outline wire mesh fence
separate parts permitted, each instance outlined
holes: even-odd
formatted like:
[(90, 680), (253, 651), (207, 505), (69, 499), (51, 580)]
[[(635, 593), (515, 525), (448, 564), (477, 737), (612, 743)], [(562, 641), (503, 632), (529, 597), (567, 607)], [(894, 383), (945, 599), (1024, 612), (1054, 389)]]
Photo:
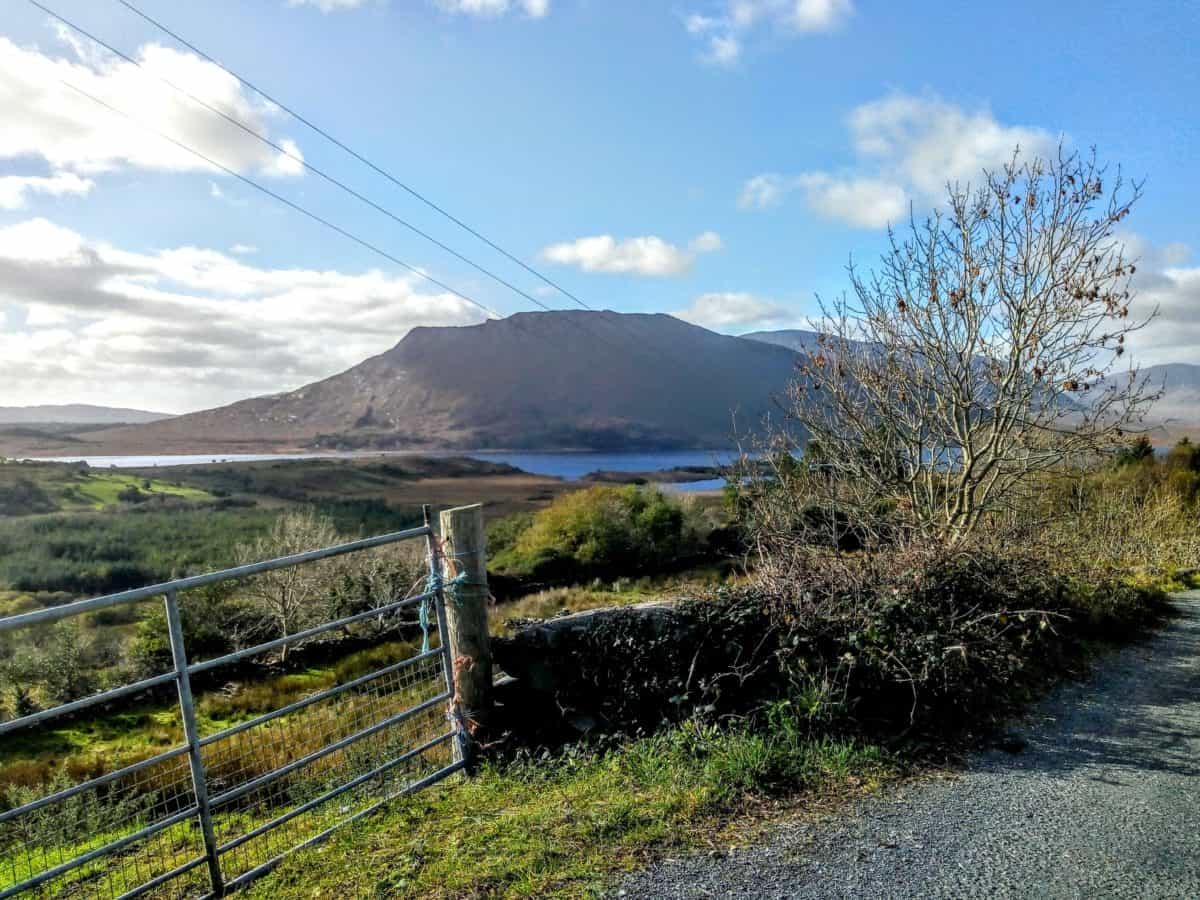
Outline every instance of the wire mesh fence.
[[(0, 724), (0, 739), (58, 718), (72, 716), (174, 683), (179, 701), (155, 716), (170, 746), (114, 769), (77, 778), (59, 773), (52, 781), (18, 793), (0, 813), (0, 900), (14, 895), (119, 899), (159, 893), (174, 897), (217, 896), (263, 873), (289, 852), (318, 841), (338, 826), (366, 814), (388, 800), (435, 783), (464, 766), (447, 649), (440, 561), (428, 523), (421, 528), (0, 620), (0, 630), (19, 628), (163, 595), (174, 665), (169, 673)], [(370, 609), (212, 660), (188, 661), (179, 612), (179, 591), (420, 537), (427, 540), (431, 570), (427, 589), (414, 597), (387, 598)], [(340, 683), (249, 718), (217, 724), (198, 720), (190, 682), (196, 675), (238, 665), (296, 641), (364, 621), (418, 610), (428, 629), (423, 647)]]

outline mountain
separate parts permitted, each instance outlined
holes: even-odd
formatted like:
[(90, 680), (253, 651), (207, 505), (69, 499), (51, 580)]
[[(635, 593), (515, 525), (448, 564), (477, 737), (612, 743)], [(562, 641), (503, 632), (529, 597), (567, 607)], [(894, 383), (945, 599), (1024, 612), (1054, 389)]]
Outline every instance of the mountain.
[(782, 388), (794, 371), (795, 354), (784, 348), (715, 333), (668, 316), (581, 311), (524, 313), (470, 327), (424, 327), (413, 329), (395, 347), (342, 373), (291, 392), (262, 397), (135, 428), (114, 429), (88, 436), (112, 446), (230, 451), (251, 447), (467, 449), (608, 449), (729, 447), (734, 432), (752, 429), (772, 410), (771, 396)]
[(818, 336), (817, 332), (798, 329), (783, 330), (754, 332), (743, 335), (744, 339), (757, 341), (787, 348), (797, 352), (806, 353), (817, 347)]
[(55, 423), (81, 425), (106, 425), (147, 423), (169, 418), (168, 414), (140, 410), (94, 406), (83, 404), (47, 405), (16, 407), (0, 407), (0, 424), (36, 424)]
[[(1158, 439), (1169, 440), (1176, 436), (1200, 431), (1200, 366), (1181, 363), (1174, 363), (1146, 367), (1141, 370), (1141, 375), (1148, 378), (1153, 389), (1161, 388), (1164, 393), (1148, 413), (1146, 424), (1154, 428)], [(744, 335), (745, 339), (759, 341), (788, 348), (797, 352), (809, 352), (817, 346), (817, 333), (805, 330), (781, 330), (757, 332)]]
[(1200, 432), (1200, 365), (1174, 363), (1146, 367), (1141, 370), (1141, 376), (1148, 378), (1152, 389), (1162, 389), (1163, 395), (1152, 407), (1147, 418), (1149, 424), (1160, 426), (1170, 435)]

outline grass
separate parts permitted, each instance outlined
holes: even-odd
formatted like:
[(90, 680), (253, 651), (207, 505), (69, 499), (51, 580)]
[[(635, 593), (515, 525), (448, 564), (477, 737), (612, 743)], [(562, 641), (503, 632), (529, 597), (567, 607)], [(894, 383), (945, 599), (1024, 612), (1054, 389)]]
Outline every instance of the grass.
[(384, 814), (338, 832), (325, 847), (288, 859), (273, 876), (251, 888), (251, 898), (352, 897), (593, 897), (614, 876), (664, 852), (684, 852), (737, 840), (738, 826), (748, 825), (755, 798), (869, 791), (897, 773), (897, 765), (878, 748), (833, 738), (809, 739), (790, 729), (761, 731), (742, 726), (725, 729), (692, 723), (605, 751), (485, 767), (475, 777), (395, 802)]
[[(82, 505), (95, 510), (101, 510), (116, 506), (122, 502), (118, 497), (123, 491), (136, 490), (148, 498), (168, 497), (195, 502), (205, 502), (215, 499), (211, 494), (196, 488), (164, 481), (138, 478), (133, 476), (104, 473), (84, 473), (74, 485), (75, 491), (64, 504), (64, 509), (70, 509), (73, 505)], [(74, 504), (70, 502), (76, 497), (81, 499)]]
[[(122, 506), (122, 491), (128, 497), (137, 496), (141, 502), (156, 500), (174, 500), (201, 503), (211, 502), (216, 498), (209, 491), (174, 480), (170, 481), (148, 474), (136, 474), (90, 469), (79, 465), (28, 462), (0, 464), (0, 492), (22, 488), (31, 513), (98, 511)], [(9, 515), (20, 515), (23, 511), (15, 504)]]

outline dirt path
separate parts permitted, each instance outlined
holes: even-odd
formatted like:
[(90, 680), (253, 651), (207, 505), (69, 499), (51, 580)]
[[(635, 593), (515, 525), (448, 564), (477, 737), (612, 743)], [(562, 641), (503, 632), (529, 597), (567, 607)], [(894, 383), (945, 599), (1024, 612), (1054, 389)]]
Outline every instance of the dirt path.
[(976, 756), (962, 777), (925, 783), (861, 804), (845, 817), (821, 824), (784, 826), (761, 845), (717, 859), (706, 857), (663, 863), (630, 879), (620, 887), (626, 897), (865, 898), (1126, 898), (1200, 898), (1200, 590), (1178, 597), (1179, 616), (1160, 633), (1101, 662), (1088, 682), (1065, 685), (1033, 711), (1019, 731), (1029, 745), (1015, 756), (998, 750)]

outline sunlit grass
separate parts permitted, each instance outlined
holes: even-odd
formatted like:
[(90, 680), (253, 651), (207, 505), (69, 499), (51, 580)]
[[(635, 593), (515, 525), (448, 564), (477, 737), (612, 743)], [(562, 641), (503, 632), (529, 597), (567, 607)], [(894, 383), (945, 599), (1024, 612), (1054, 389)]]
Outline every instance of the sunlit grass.
[(655, 853), (696, 850), (724, 837), (748, 801), (756, 797), (870, 790), (896, 771), (891, 761), (878, 749), (849, 741), (805, 738), (738, 727), (723, 729), (689, 724), (606, 751), (487, 767), (470, 779), (396, 802), (385, 814), (337, 833), (328, 846), (290, 858), (276, 873), (251, 889), (251, 898), (349, 897), (593, 896), (612, 875), (632, 869)]
[(149, 498), (164, 496), (198, 502), (213, 500), (214, 496), (200, 489), (159, 480), (150, 480), (122, 474), (89, 472), (78, 476), (65, 490), (63, 496), (63, 509), (86, 507), (99, 510), (118, 505), (121, 492), (133, 488)]

